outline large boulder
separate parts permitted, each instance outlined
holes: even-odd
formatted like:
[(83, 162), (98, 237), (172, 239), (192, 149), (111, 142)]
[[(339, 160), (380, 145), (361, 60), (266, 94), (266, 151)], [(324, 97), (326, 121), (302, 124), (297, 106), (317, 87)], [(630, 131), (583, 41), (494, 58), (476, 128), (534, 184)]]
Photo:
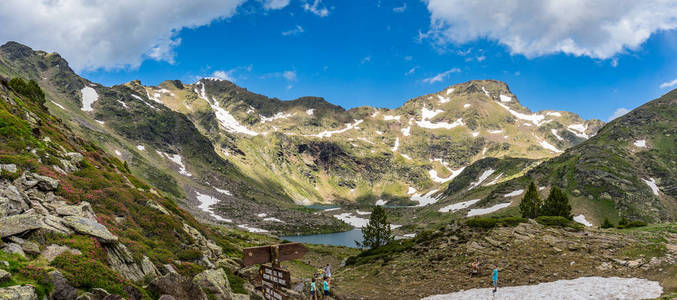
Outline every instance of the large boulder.
[(48, 273), (49, 280), (53, 287), (53, 291), (50, 296), (50, 300), (69, 300), (76, 299), (78, 295), (77, 289), (70, 285), (65, 277), (58, 271), (52, 271)]
[(153, 293), (157, 295), (168, 295), (173, 297), (177, 300), (204, 300), (208, 299), (203, 290), (196, 284), (193, 281), (175, 273), (169, 273), (163, 276), (155, 278), (148, 286), (148, 289)]
[(62, 253), (67, 251), (71, 253), (71, 254), (78, 255), (82, 254), (80, 250), (76, 249), (72, 249), (66, 246), (56, 245), (57, 244), (52, 244), (47, 247), (42, 251), (41, 255), (49, 262), (51, 262)]
[(7, 243), (1, 250), (4, 252), (12, 254), (17, 254), (23, 257), (26, 257), (25, 253), (20, 245), (15, 243)]
[(43, 227), (42, 216), (35, 214), (21, 214), (2, 218), (0, 218), (0, 238), (4, 238), (28, 231), (37, 229)]
[(13, 286), (2, 288), (0, 288), (0, 300), (38, 300), (38, 297), (33, 286), (28, 285), (22, 286)]
[(5, 171), (9, 173), (16, 173), (18, 170), (17, 166), (14, 164), (0, 164), (0, 171)]
[(56, 214), (60, 216), (74, 216), (86, 218), (91, 219), (95, 219), (95, 214), (89, 202), (83, 202), (78, 205), (68, 205), (64, 202), (60, 201), (54, 204), (53, 206)]
[(37, 188), (43, 191), (54, 191), (58, 188), (59, 182), (59, 181), (50, 177), (36, 174), (31, 174), (32, 178), (37, 181)]
[(152, 262), (147, 256), (144, 256), (141, 262), (141, 269), (145, 276), (152, 278), (154, 278), (160, 276), (160, 272), (158, 270)]
[(225, 271), (221, 268), (215, 269), (206, 270), (198, 274), (193, 278), (193, 282), (202, 288), (202, 290), (219, 300), (231, 300), (233, 297), (231, 288), (227, 277)]
[(105, 226), (99, 223), (92, 219), (82, 217), (74, 216), (67, 216), (63, 218), (63, 224), (71, 228), (77, 232), (84, 234), (93, 236), (99, 239), (104, 242), (109, 243), (115, 242), (118, 240), (117, 236), (113, 235)]

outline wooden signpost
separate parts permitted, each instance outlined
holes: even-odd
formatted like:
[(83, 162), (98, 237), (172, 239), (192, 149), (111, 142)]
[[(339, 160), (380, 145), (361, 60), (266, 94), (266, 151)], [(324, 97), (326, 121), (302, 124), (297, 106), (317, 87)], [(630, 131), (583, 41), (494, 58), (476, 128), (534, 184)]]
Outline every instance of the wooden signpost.
[[(244, 258), (243, 259), (243, 265), (246, 266), (257, 264), (261, 264), (259, 274), (262, 281), (262, 290), (265, 299), (276, 300), (286, 300), (290, 297), (280, 290), (279, 287), (291, 288), (291, 275), (289, 271), (281, 269), (280, 262), (290, 260), (301, 258), (309, 250), (300, 243), (289, 243), (284, 244), (247, 248), (243, 249)], [(271, 263), (271, 266), (262, 264)]]

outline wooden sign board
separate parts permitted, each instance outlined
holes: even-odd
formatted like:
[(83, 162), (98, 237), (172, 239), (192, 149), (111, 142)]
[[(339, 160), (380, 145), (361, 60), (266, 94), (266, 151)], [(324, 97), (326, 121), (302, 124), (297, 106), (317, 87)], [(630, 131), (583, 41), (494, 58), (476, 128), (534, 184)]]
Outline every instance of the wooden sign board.
[(279, 269), (264, 265), (262, 265), (259, 270), (261, 277), (264, 282), (266, 281), (287, 288), (291, 288), (291, 276), (289, 271)]
[(283, 292), (275, 288), (273, 283), (268, 282), (264, 281), (263, 284), (262, 290), (264, 297), (264, 299), (269, 300), (288, 300), (289, 296)]
[(306, 247), (299, 243), (288, 243), (286, 244), (282, 244), (270, 246), (254, 247), (243, 249), (243, 265), (246, 266), (271, 262), (273, 261), (272, 247), (279, 247), (279, 261), (286, 261), (301, 258), (308, 250)]

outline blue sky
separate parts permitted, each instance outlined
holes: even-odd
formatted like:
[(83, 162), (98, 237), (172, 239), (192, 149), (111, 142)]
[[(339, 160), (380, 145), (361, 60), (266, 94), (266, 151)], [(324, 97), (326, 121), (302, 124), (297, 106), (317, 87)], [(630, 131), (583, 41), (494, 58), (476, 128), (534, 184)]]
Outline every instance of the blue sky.
[[(630, 5), (621, 10), (601, 9), (594, 18), (608, 21), (603, 23), (587, 20), (571, 27), (549, 27), (553, 23), (571, 24), (563, 12), (561, 16), (551, 7), (534, 7), (534, 1), (516, 1), (539, 15), (524, 15), (522, 6), (511, 13), (487, 0), (482, 6), (460, 5), (449, 7), (451, 1), (364, 1), (274, 0), (249, 1), (231, 0), (232, 6), (215, 8), (212, 16), (196, 21), (194, 16), (185, 16), (170, 24), (157, 23), (157, 34), (140, 41), (138, 50), (118, 58), (115, 53), (134, 48), (137, 44), (96, 54), (71, 49), (73, 43), (58, 41), (41, 45), (47, 38), (42, 38), (34, 46), (28, 37), (25, 42), (34, 48), (57, 51), (72, 61), (82, 76), (109, 86), (138, 79), (145, 84), (155, 85), (167, 79), (178, 79), (191, 84), (199, 77), (216, 76), (230, 79), (251, 91), (282, 99), (292, 99), (303, 96), (319, 96), (346, 108), (364, 105), (392, 108), (398, 107), (410, 98), (438, 91), (449, 85), (475, 79), (495, 79), (505, 81), (523, 104), (532, 110), (552, 109), (576, 112), (585, 118), (597, 118), (605, 121), (619, 108), (634, 108), (669, 91), (672, 87), (660, 87), (677, 77), (677, 60), (674, 55), (677, 45), (677, 36), (674, 5), (665, 8), (650, 8)], [(658, 20), (644, 28), (644, 22), (629, 30), (614, 28), (607, 30), (605, 24), (636, 18), (638, 13)], [(79, 14), (78, 0), (69, 0), (73, 7), (65, 7)], [(133, 36), (128, 39), (112, 40), (110, 44), (122, 44), (137, 37)], [(568, 8), (567, 14), (576, 9), (590, 12), (586, 7)], [(86, 55), (89, 60), (80, 64), (77, 59)], [(101, 28), (117, 28), (112, 24), (104, 23)], [(135, 32), (137, 27), (117, 30)], [(492, 19), (481, 20), (488, 13)], [(506, 26), (492, 25), (502, 21)], [(151, 27), (147, 22), (137, 26)], [(92, 42), (95, 50), (100, 43)]]

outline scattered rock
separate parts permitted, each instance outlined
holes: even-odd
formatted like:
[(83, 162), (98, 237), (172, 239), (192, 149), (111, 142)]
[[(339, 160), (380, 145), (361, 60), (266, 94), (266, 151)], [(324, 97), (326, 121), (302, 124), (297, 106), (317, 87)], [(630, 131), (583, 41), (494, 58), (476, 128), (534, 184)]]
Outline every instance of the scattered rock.
[(170, 295), (168, 295), (164, 294), (166, 295), (161, 295), (158, 300), (175, 300), (177, 299)]
[(40, 249), (38, 244), (32, 241), (27, 241), (22, 244), (21, 243), (22, 250), (26, 253), (34, 255), (40, 254)]
[(73, 249), (66, 246), (64, 246), (52, 244), (53, 245), (49, 245), (46, 249), (42, 251), (41, 255), (49, 262), (51, 262), (62, 253), (67, 251), (75, 255), (79, 255), (82, 254), (80, 250), (76, 249)]
[(133, 281), (139, 280), (143, 278), (144, 274), (142, 270), (138, 265), (133, 258), (131, 254), (123, 244), (119, 243), (103, 245), (107, 253), (109, 263), (112, 269), (118, 271), (122, 275), (127, 278)]
[(161, 269), (161, 273), (164, 275), (171, 273), (178, 274), (178, 273), (171, 264), (164, 264)]
[(51, 300), (68, 300), (75, 299), (78, 294), (77, 290), (69, 284), (66, 278), (58, 271), (52, 271), (48, 273), (50, 282), (53, 287), (53, 291), (50, 297)]
[(193, 282), (199, 286), (204, 291), (214, 296), (215, 299), (222, 300), (228, 300), (232, 299), (232, 293), (230, 285), (228, 279), (224, 270), (220, 268), (218, 269), (214, 269), (206, 270), (198, 274), (193, 278)]
[(145, 276), (149, 276), (153, 278), (160, 276), (160, 273), (150, 259), (146, 256), (144, 256), (141, 263), (141, 269)]
[(99, 223), (94, 220), (86, 218), (74, 216), (67, 216), (63, 218), (63, 222), (65, 225), (80, 233), (90, 235), (98, 238), (104, 242), (109, 242), (107, 243), (115, 242), (118, 240), (117, 236), (113, 235), (105, 226)]
[(30, 174), (30, 175), (33, 179), (37, 181), (37, 188), (43, 191), (54, 191), (58, 188), (59, 182), (59, 181), (50, 177), (44, 176), (37, 174)]
[(14, 164), (0, 164), (0, 170), (3, 170), (8, 172), (9, 173), (16, 173), (18, 170), (16, 165)]
[(24, 199), (24, 197), (14, 185), (7, 183), (0, 183), (0, 217), (10, 216), (22, 213), (23, 212), (28, 209), (28, 205)]
[(22, 286), (13, 286), (2, 288), (0, 288), (0, 299), (17, 300), (38, 300), (38, 297), (33, 286), (28, 285)]
[(56, 214), (60, 216), (74, 216), (86, 218), (91, 219), (95, 219), (95, 214), (89, 203), (85, 201), (78, 205), (64, 205), (56, 206), (55, 209)]
[(4, 252), (12, 254), (17, 254), (23, 257), (26, 257), (25, 253), (21, 247), (21, 246), (15, 243), (7, 243), (2, 249)]
[(163, 276), (155, 278), (148, 286), (148, 289), (155, 294), (173, 296), (177, 300), (206, 300), (207, 298), (206, 294), (200, 289), (200, 287), (191, 280), (187, 279), (176, 273), (169, 273)]
[(7, 217), (0, 219), (0, 238), (3, 238), (15, 235), (26, 231), (33, 230), (43, 227), (42, 216), (35, 214), (21, 214)]
[(1, 269), (0, 270), (0, 282), (4, 282), (9, 280), (11, 276), (12, 275), (8, 272)]

